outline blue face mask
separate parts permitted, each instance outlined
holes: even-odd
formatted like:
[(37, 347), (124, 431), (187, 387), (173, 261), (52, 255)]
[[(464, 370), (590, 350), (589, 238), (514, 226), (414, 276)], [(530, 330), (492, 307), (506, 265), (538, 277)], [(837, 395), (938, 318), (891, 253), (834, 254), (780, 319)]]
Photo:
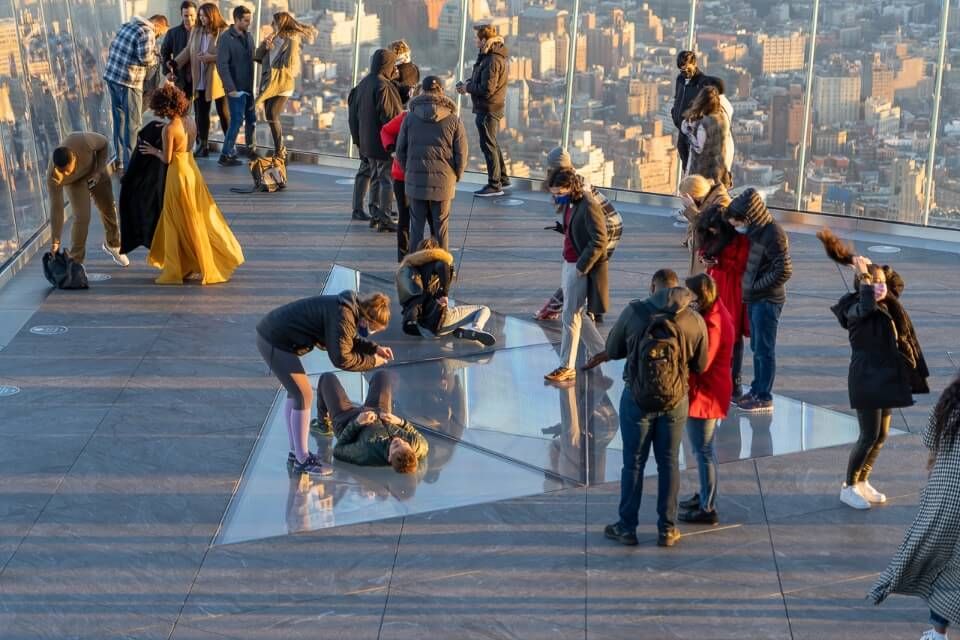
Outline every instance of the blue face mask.
[(554, 195), (553, 198), (554, 201), (557, 206), (564, 206), (569, 204), (571, 200), (570, 194), (566, 194), (564, 195)]
[(734, 226), (735, 231), (740, 234), (744, 235), (748, 233), (750, 227), (746, 226)]
[(369, 336), (370, 332), (365, 322), (360, 322), (362, 323), (358, 323), (357, 330), (358, 335), (365, 338)]

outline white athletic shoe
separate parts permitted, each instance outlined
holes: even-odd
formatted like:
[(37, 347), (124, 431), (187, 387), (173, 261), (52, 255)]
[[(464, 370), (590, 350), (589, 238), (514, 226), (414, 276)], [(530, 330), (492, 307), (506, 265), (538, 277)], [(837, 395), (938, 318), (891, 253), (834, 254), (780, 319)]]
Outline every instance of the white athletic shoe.
[(947, 635), (938, 633), (935, 629), (931, 628), (924, 633), (919, 640), (948, 640)]
[(116, 264), (122, 267), (127, 267), (130, 263), (129, 258), (125, 255), (120, 253), (120, 247), (110, 247), (104, 243), (103, 243), (101, 247), (104, 252), (111, 257)]
[(862, 510), (870, 509), (870, 504), (867, 500), (858, 490), (858, 485), (850, 486), (844, 484), (841, 491), (840, 496), (841, 502), (855, 509)]
[(878, 491), (867, 481), (863, 481), (857, 484), (857, 488), (860, 494), (869, 502), (873, 504), (884, 504), (887, 500), (886, 496)]

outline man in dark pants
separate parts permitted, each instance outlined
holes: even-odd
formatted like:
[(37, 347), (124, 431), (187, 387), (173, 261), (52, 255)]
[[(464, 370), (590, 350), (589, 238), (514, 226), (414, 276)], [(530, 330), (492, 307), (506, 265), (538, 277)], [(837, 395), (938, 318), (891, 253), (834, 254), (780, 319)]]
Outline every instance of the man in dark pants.
[(681, 173), (685, 173), (689, 156), (689, 143), (685, 135), (679, 132), (684, 118), (684, 114), (698, 94), (708, 78), (697, 66), (696, 54), (692, 51), (681, 51), (677, 57), (677, 66), (680, 71), (676, 80), (674, 103), (671, 112), (673, 122), (678, 131), (677, 148), (681, 162)]
[[(604, 352), (592, 358), (585, 368), (591, 368), (608, 359), (628, 359), (624, 371), (625, 386), (620, 403), (620, 425), (623, 444), (623, 462), (618, 522), (605, 527), (605, 536), (626, 545), (635, 545), (645, 465), (652, 445), (658, 471), (658, 546), (673, 546), (680, 536), (675, 524), (678, 509), (679, 473), (679, 448), (688, 414), (688, 372), (700, 373), (706, 368), (708, 357), (707, 331), (702, 317), (689, 307), (695, 296), (681, 285), (676, 273), (664, 268), (653, 275), (650, 297), (643, 301), (635, 300), (627, 306), (608, 336)], [(637, 398), (638, 391), (651, 388), (650, 371), (676, 373), (674, 406), (660, 409), (643, 409), (640, 403), (648, 404), (650, 397)], [(665, 365), (655, 364), (656, 350), (648, 351), (647, 360), (639, 357), (653, 336), (658, 339), (657, 345), (672, 344), (677, 350), (660, 348), (661, 356), (677, 358)], [(676, 333), (676, 340), (660, 340), (664, 328)]]
[(221, 155), (218, 162), (221, 166), (236, 166), (242, 164), (236, 156), (235, 147), (241, 124), (245, 124), (245, 138), (250, 156), (255, 154), (254, 136), (256, 119), (254, 96), (254, 45), (252, 36), (249, 32), (252, 20), (252, 11), (243, 5), (236, 7), (233, 12), (234, 24), (220, 36), (218, 43), (217, 58), (217, 69), (227, 96), (230, 114), (230, 125), (225, 136)]
[(772, 392), (776, 367), (775, 349), (780, 316), (786, 299), (786, 283), (792, 275), (792, 262), (786, 233), (773, 218), (756, 190), (749, 188), (730, 202), (726, 212), (727, 219), (739, 233), (749, 235), (750, 251), (742, 283), (743, 301), (748, 307), (751, 349), (753, 353), (754, 379), (749, 392), (737, 400), (737, 405), (741, 411), (752, 413), (772, 411)]
[(193, 88), (191, 73), (191, 68), (188, 64), (179, 69), (174, 62), (177, 55), (187, 47), (190, 33), (197, 21), (197, 4), (192, 0), (184, 0), (180, 6), (182, 24), (170, 29), (164, 37), (161, 48), (161, 63), (163, 72), (173, 74), (173, 80), (178, 88), (184, 91), (189, 100), (193, 98)]
[(458, 82), (456, 88), (459, 94), (470, 94), (477, 126), (480, 146), (485, 158), (489, 184), (474, 193), (478, 196), (487, 197), (504, 195), (502, 189), (510, 185), (502, 152), (496, 138), (500, 123), (504, 115), (508, 76), (507, 58), (508, 54), (503, 38), (497, 34), (496, 28), (490, 25), (483, 25), (475, 28), (477, 32), (476, 43), (479, 53), (471, 77), (466, 83)]
[[(388, 49), (377, 49), (371, 58), (370, 71), (350, 92), (348, 98), (348, 112), (350, 132), (354, 144), (359, 148), (360, 166), (356, 175), (354, 186), (352, 219), (357, 220), (377, 220), (381, 229), (396, 231), (396, 225), (391, 218), (393, 198), (391, 175), (391, 155), (384, 147), (381, 138), (381, 129), (403, 110), (402, 103), (398, 89), (392, 80), (396, 64), (396, 55)], [(369, 188), (369, 215), (363, 210), (363, 200)]]

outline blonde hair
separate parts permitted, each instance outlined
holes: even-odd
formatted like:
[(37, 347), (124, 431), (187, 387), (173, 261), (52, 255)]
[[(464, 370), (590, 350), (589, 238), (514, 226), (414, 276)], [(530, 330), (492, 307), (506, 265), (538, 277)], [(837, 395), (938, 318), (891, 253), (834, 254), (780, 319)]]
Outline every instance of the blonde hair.
[(411, 58), (411, 49), (409, 45), (406, 41), (401, 39), (393, 42), (387, 47), (396, 55), (398, 64), (401, 63), (409, 62)]
[(680, 182), (679, 191), (682, 194), (687, 194), (697, 201), (703, 198), (710, 192), (711, 184), (707, 179), (700, 175), (691, 175), (686, 177)]
[(361, 316), (376, 330), (384, 329), (389, 325), (391, 313), (389, 297), (382, 293), (374, 293), (358, 297), (358, 305)]

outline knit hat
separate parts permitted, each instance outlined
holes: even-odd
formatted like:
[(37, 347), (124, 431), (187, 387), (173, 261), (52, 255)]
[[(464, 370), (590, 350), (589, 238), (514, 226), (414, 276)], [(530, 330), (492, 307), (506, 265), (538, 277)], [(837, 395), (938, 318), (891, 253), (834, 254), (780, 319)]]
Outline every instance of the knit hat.
[(547, 159), (546, 161), (548, 169), (567, 168), (572, 168), (572, 161), (570, 155), (561, 147), (556, 147), (547, 154)]
[(758, 192), (754, 188), (749, 188), (733, 199), (727, 208), (727, 213), (726, 217), (729, 219), (746, 220), (752, 224), (756, 223), (761, 220), (766, 209), (766, 207)]

